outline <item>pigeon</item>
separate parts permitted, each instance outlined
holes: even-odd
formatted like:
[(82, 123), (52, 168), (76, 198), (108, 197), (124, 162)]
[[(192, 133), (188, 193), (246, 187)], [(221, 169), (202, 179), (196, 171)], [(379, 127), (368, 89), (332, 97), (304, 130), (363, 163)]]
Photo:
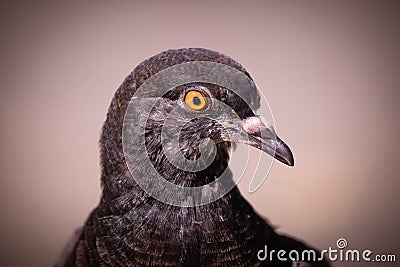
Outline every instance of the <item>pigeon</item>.
[[(236, 142), (246, 143), (267, 153), (284, 164), (294, 166), (292, 151), (275, 133), (273, 129), (254, 111), (260, 106), (260, 95), (256, 88), (251, 86), (244, 90), (241, 96), (229, 88), (201, 80), (178, 85), (168, 90), (155, 100), (150, 108), (145, 108), (145, 102), (136, 101), (133, 111), (134, 117), (143, 113), (147, 116), (142, 128), (134, 123), (127, 126), (128, 130), (135, 131), (139, 128), (144, 131), (142, 143), (132, 140), (130, 149), (124, 149), (124, 124), (132, 99), (136, 99), (139, 89), (150, 88), (149, 81), (161, 73), (174, 67), (197, 62), (215, 64), (234, 70), (252, 82), (251, 76), (244, 67), (231, 58), (219, 52), (201, 48), (183, 48), (164, 51), (142, 62), (127, 76), (114, 95), (103, 126), (100, 141), (102, 194), (98, 206), (93, 210), (82, 228), (78, 230), (66, 247), (56, 266), (60, 267), (131, 266), (329, 266), (328, 262), (320, 256), (319, 251), (294, 238), (278, 234), (275, 228), (257, 213), (241, 194), (235, 183), (229, 183), (229, 190), (200, 204), (192, 202), (181, 205), (161, 200), (160, 195), (145, 189), (143, 185), (152, 187), (155, 178), (148, 164), (166, 181), (181, 188), (201, 188), (219, 180), (223, 173), (229, 182), (233, 179), (229, 166), (230, 153)], [(214, 108), (214, 102), (226, 107), (215, 112), (220, 121), (204, 117), (195, 118), (184, 122), (175, 133), (179, 137), (178, 145), (170, 147), (190, 162), (208, 158), (200, 143), (205, 137), (214, 142), (213, 158), (206, 167), (194, 171), (175, 166), (163, 146), (163, 129), (171, 113), (179, 107), (181, 111), (193, 114)], [(306, 260), (288, 256), (290, 251), (292, 255), (300, 255), (304, 252), (315, 253), (317, 257)], [(224, 124), (224, 113), (230, 111), (235, 112), (235, 123)], [(176, 112), (174, 121), (179, 122), (182, 113)], [(174, 80), (173, 72), (168, 78)], [(142, 89), (142, 96), (148, 92)]]

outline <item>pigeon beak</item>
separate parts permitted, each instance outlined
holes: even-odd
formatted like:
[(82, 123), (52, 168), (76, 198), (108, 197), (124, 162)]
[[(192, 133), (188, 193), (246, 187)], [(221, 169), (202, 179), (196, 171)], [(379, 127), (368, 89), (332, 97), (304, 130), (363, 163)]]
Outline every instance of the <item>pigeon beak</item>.
[(289, 147), (276, 135), (275, 131), (271, 125), (264, 119), (260, 116), (253, 116), (242, 120), (242, 126), (247, 134), (247, 138), (243, 138), (242, 140), (236, 140), (239, 142), (245, 143), (252, 146), (257, 148), (263, 151), (285, 164), (290, 166), (294, 166), (294, 158), (292, 153)]

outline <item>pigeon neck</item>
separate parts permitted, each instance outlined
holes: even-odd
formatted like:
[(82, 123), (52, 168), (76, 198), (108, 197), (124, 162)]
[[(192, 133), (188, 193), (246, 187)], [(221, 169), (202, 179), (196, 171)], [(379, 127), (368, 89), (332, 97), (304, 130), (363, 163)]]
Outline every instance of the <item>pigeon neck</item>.
[[(197, 172), (191, 172), (182, 170), (173, 166), (164, 155), (159, 155), (154, 158), (150, 158), (159, 175), (168, 181), (179, 186), (188, 187), (196, 187), (208, 184), (218, 179), (222, 173), (233, 183), (232, 174), (228, 167), (230, 143), (219, 143), (217, 146), (217, 152), (213, 161), (207, 168)], [(109, 201), (118, 198), (127, 194), (131, 195), (132, 197), (137, 196), (142, 198), (148, 195), (137, 183), (137, 179), (144, 179), (147, 184), (152, 184), (154, 181), (145, 168), (137, 168), (134, 177), (128, 167), (123, 154), (114, 154), (120, 158), (103, 157), (102, 165), (103, 165), (102, 175), (103, 199)], [(142, 157), (133, 157), (135, 160), (135, 166), (146, 166)], [(156, 151), (148, 151), (149, 154)], [(153, 149), (158, 150), (158, 148)]]

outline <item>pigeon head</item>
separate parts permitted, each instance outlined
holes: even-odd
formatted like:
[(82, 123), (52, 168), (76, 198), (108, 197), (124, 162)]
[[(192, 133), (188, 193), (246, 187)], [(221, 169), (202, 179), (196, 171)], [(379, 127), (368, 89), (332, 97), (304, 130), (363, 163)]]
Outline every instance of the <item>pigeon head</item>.
[(129, 126), (132, 134), (143, 135), (143, 144), (133, 139), (130, 143), (132, 149), (123, 150), (123, 126), (131, 100), (146, 81), (168, 68), (191, 62), (211, 62), (221, 64), (235, 70), (251, 81), (251, 77), (241, 65), (232, 59), (218, 52), (197, 48), (190, 48), (165, 51), (143, 62), (135, 68), (118, 89), (111, 103), (103, 129), (100, 142), (101, 148), (103, 195), (113, 197), (138, 187), (126, 163), (127, 156), (139, 170), (141, 175), (146, 176), (144, 160), (138, 153), (139, 147), (144, 148), (152, 165), (163, 178), (180, 186), (199, 186), (214, 181), (228, 168), (229, 154), (232, 143), (244, 143), (262, 150), (285, 164), (293, 166), (294, 162), (290, 149), (276, 134), (270, 123), (256, 113), (260, 105), (260, 97), (255, 86), (244, 88), (240, 94), (223, 85), (203, 81), (180, 84), (158, 95), (149, 108), (145, 101), (137, 101), (134, 114), (139, 115), (142, 109), (148, 109), (142, 129), (134, 124)]
[(330, 266), (321, 261), (310, 263), (260, 259), (260, 253), (264, 249), (295, 252), (302, 255), (312, 249), (297, 240), (278, 235), (270, 225), (254, 211), (250, 204), (242, 197), (228, 168), (230, 148), (236, 143), (243, 143), (258, 148), (287, 165), (294, 165), (293, 156), (287, 145), (277, 137), (273, 127), (257, 113), (261, 98), (250, 76), (240, 64), (221, 53), (199, 48), (190, 48), (165, 51), (142, 62), (128, 75), (113, 97), (102, 131), (100, 142), (102, 173), (102, 194), (99, 205), (90, 214), (84, 226), (68, 245), (57, 266), (263, 266)]

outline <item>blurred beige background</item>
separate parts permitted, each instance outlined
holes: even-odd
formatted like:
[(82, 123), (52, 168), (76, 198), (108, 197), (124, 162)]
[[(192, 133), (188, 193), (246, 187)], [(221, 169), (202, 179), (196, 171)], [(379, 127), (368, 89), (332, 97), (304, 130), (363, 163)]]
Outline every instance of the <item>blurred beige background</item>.
[[(243, 64), (251, 74), (271, 105), (279, 135), (289, 144), (295, 155), (296, 167), (290, 168), (275, 162), (267, 180), (259, 190), (246, 196), (259, 212), (284, 232), (299, 237), (320, 248), (335, 247), (337, 238), (346, 237), (350, 248), (370, 249), (377, 253), (396, 253), (400, 262), (399, 205), (399, 152), (400, 78), (399, 5), (394, 1), (282, 1), (270, 2), (174, 1), (154, 2), (118, 1), (74, 3), (36, 2), (6, 3), (1, 3), (0, 117), (1, 121), (0, 190), (0, 266), (51, 266), (75, 228), (81, 225), (98, 200), (100, 195), (98, 142), (101, 126), (114, 91), (133, 68), (144, 59), (166, 49), (185, 47), (205, 47), (223, 52)], [(240, 185), (245, 193), (250, 180), (244, 179)], [(333, 266), (352, 266), (356, 264), (337, 263)], [(383, 266), (397, 266), (386, 262)]]

